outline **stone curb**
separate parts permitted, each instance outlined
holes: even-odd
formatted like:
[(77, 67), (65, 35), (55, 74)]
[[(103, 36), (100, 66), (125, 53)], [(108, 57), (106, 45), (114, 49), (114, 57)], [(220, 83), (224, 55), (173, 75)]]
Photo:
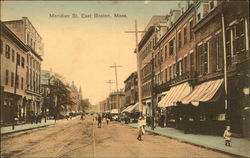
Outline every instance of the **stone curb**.
[(25, 131), (34, 129), (41, 128), (53, 125), (55, 125), (55, 123), (51, 123), (53, 124), (49, 124), (40, 126), (34, 127), (23, 129), (10, 131), (2, 133), (1, 131), (1, 135), (3, 135), (15, 133)]
[[(241, 158), (250, 158), (249, 156), (241, 155), (233, 153), (226, 151), (225, 151), (215, 148), (200, 144), (188, 141), (183, 140), (176, 137), (169, 136), (164, 134), (155, 132), (147, 129), (144, 130), (147, 131), (147, 132), (162, 136), (167, 137), (171, 139), (174, 139), (180, 142), (182, 142), (188, 144), (189, 144), (200, 147), (214, 151), (216, 151), (227, 154), (233, 156), (235, 156)], [(123, 125), (125, 125), (133, 128), (137, 128), (138, 127), (130, 126), (131, 125), (120, 123)]]

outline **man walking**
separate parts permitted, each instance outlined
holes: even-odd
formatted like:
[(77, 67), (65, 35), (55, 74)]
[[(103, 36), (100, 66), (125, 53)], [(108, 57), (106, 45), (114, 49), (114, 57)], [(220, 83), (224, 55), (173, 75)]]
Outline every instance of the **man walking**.
[(143, 133), (142, 129), (143, 127), (142, 123), (142, 119), (143, 118), (139, 117), (138, 124), (138, 128), (139, 128), (137, 140), (142, 141), (143, 141), (142, 138), (142, 131)]
[(99, 113), (97, 120), (98, 118), (98, 128), (101, 128), (101, 125), (102, 119)]

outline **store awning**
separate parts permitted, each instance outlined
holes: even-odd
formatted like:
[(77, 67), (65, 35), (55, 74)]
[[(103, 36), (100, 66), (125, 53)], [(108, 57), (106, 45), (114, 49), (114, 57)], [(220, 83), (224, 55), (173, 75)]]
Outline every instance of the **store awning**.
[(127, 110), (131, 108), (133, 105), (131, 105), (127, 107), (122, 111), (122, 113), (127, 112), (129, 112)]
[(221, 86), (223, 82), (223, 79), (217, 79), (219, 80), (214, 80), (205, 82), (195, 87), (193, 91), (188, 95), (182, 99), (181, 100), (182, 103), (185, 104), (193, 103), (193, 105), (197, 106), (199, 105), (198, 102), (206, 102), (211, 100), (215, 95), (218, 90)]
[(139, 103), (137, 103), (133, 105), (128, 109), (127, 110), (126, 112), (130, 113), (135, 112), (139, 112)]
[(191, 92), (191, 88), (188, 83), (189, 82), (184, 82), (186, 83), (183, 83), (179, 85), (172, 87), (166, 94), (162, 100), (158, 103), (158, 107), (164, 107), (175, 106), (177, 102), (179, 102), (182, 98), (186, 96)]
[(119, 110), (117, 109), (112, 109), (110, 113), (113, 114), (118, 114), (119, 112)]

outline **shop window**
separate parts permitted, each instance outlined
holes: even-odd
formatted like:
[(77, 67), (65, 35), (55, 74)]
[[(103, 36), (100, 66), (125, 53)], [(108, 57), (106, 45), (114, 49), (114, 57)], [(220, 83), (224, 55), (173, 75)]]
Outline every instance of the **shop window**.
[(10, 59), (10, 49), (9, 45), (6, 44), (5, 54), (6, 58)]

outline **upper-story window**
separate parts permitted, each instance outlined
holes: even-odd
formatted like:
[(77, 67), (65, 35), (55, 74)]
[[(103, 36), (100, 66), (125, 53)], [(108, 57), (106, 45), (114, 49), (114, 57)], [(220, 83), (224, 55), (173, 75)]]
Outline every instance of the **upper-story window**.
[(206, 43), (199, 45), (197, 49), (198, 57), (198, 63), (199, 73), (200, 75), (207, 74), (208, 72), (208, 61), (209, 63), (208, 58), (208, 47), (209, 43), (208, 42), (204, 42)]
[(6, 44), (5, 54), (6, 58), (10, 59), (10, 46)]
[(14, 85), (14, 72), (11, 72), (11, 87), (15, 86)]
[(173, 38), (169, 43), (169, 56), (172, 56), (174, 54), (175, 48), (174, 44), (175, 42), (175, 38)]
[(178, 34), (178, 48), (180, 49), (182, 46), (182, 37), (181, 32), (182, 34), (181, 30)]
[(189, 23), (189, 29), (190, 27), (189, 31), (190, 35), (190, 40), (194, 39), (193, 38), (193, 21), (192, 19)]
[(13, 48), (12, 50), (12, 62), (16, 61), (15, 60), (15, 52)]
[(183, 62), (183, 73), (186, 73), (188, 70), (188, 64), (187, 57), (188, 56), (184, 57)]
[(194, 53), (191, 53), (190, 56), (190, 72), (194, 72), (195, 68), (194, 65), (195, 67), (194, 62)]
[(214, 9), (215, 5), (215, 4), (214, 0), (210, 0), (212, 1), (209, 1), (209, 8), (210, 10)]
[(20, 54), (17, 53), (17, 65), (20, 66)]
[(25, 65), (25, 60), (23, 56), (21, 59), (21, 65), (24, 69)]
[(185, 25), (184, 30), (184, 46), (187, 42), (187, 27)]
[(16, 80), (16, 88), (19, 89), (19, 75), (16, 75), (17, 79)]
[(5, 75), (6, 75), (5, 78), (5, 85), (8, 85), (9, 79), (9, 71), (7, 69)]
[(167, 43), (165, 46), (165, 59), (167, 59), (168, 55), (167, 47)]
[(29, 33), (27, 33), (27, 44), (29, 44), (30, 38), (29, 37)]

